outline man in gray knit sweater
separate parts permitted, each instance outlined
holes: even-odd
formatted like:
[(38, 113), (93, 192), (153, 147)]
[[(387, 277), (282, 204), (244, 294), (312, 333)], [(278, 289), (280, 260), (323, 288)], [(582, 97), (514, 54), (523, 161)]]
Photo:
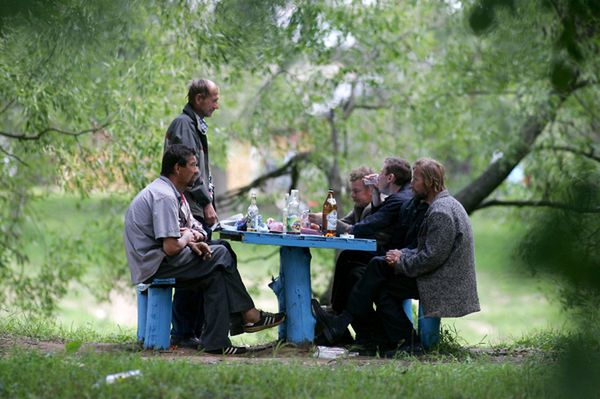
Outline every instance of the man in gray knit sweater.
[(449, 194), (444, 185), (444, 167), (437, 161), (425, 158), (414, 163), (411, 186), (415, 195), (430, 205), (418, 233), (418, 247), (413, 249), (395, 249), (388, 251), (384, 257), (376, 257), (370, 262), (364, 275), (354, 288), (344, 311), (334, 316), (319, 311), (316, 315), (328, 339), (333, 338), (354, 319), (359, 319), (371, 309), (374, 303), (385, 327), (387, 344), (392, 347), (399, 346), (400, 350), (412, 350), (416, 334), (410, 321), (401, 308), (402, 300), (411, 298), (420, 300), (425, 316), (444, 317), (460, 317), (480, 310), (476, 282), (473, 236), (469, 218), (461, 204)]

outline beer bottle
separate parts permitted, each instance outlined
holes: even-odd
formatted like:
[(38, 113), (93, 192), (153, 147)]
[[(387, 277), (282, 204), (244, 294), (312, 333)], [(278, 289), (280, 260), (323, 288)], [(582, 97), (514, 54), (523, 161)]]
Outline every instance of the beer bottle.
[(323, 205), (322, 216), (323, 223), (322, 230), (326, 237), (333, 237), (336, 235), (337, 219), (337, 206), (336, 201), (333, 194), (333, 190), (331, 187), (328, 192), (327, 196)]

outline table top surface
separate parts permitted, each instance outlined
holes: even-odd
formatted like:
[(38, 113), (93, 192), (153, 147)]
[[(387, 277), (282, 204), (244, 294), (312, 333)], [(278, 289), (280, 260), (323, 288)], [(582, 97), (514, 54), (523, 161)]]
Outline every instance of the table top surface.
[(244, 243), (293, 247), (323, 248), (338, 249), (346, 249), (364, 251), (375, 251), (377, 247), (376, 240), (370, 239), (349, 238), (335, 237), (328, 237), (316, 235), (269, 233), (264, 233), (228, 230), (221, 230), (219, 233), (221, 239), (226, 239), (234, 241), (240, 241)]

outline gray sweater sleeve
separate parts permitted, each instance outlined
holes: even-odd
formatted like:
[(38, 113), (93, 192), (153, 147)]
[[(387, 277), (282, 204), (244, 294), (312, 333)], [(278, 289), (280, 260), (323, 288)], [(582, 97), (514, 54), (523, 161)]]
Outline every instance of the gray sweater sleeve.
[(451, 253), (456, 233), (456, 227), (451, 217), (445, 213), (439, 212), (432, 212), (426, 219), (427, 227), (424, 238), (424, 242), (419, 242), (418, 250), (414, 251), (406, 251), (395, 266), (396, 272), (414, 278), (424, 274), (429, 273), (443, 265)]

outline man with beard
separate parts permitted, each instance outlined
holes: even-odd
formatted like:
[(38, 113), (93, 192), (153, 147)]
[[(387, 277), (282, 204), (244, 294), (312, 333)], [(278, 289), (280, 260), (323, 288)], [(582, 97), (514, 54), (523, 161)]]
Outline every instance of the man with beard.
[(222, 245), (208, 245), (206, 232), (192, 214), (183, 193), (196, 180), (199, 170), (194, 150), (183, 145), (172, 145), (163, 154), (161, 175), (135, 196), (126, 213), (124, 238), (127, 257), (133, 284), (149, 283), (155, 278), (176, 278), (176, 286), (199, 287), (204, 305), (205, 320), (197, 346), (209, 353), (230, 355), (244, 353), (246, 348), (232, 346), (228, 337), (231, 316), (236, 315), (242, 320), (237, 327), (246, 332), (254, 332), (275, 326), (284, 321), (285, 315), (281, 313), (273, 314), (257, 310), (239, 275), (234, 255)]
[[(347, 227), (346, 231), (358, 238), (367, 238), (376, 239), (378, 244), (378, 252), (373, 252), (346, 250), (341, 252), (336, 262), (332, 288), (331, 303), (333, 311), (341, 312), (347, 304), (348, 298), (354, 286), (364, 272), (369, 261), (374, 257), (389, 247), (401, 207), (413, 197), (410, 188), (411, 170), (410, 165), (407, 161), (396, 157), (387, 157), (384, 161), (380, 172), (364, 176), (362, 184), (371, 189), (370, 213), (352, 225)], [(353, 322), (352, 326), (356, 334), (356, 342), (362, 343), (371, 340), (381, 327), (372, 311), (370, 316)], [(348, 330), (334, 342), (328, 342), (321, 337), (319, 326), (317, 326), (316, 343), (326, 345), (338, 345), (349, 344), (355, 341)], [(318, 301), (312, 300), (312, 308), (320, 307)]]
[(476, 284), (473, 236), (469, 218), (461, 204), (449, 194), (444, 185), (444, 167), (437, 161), (425, 158), (416, 162), (413, 168), (412, 189), (416, 196), (429, 205), (418, 233), (417, 248), (390, 249), (384, 257), (376, 257), (369, 264), (364, 274), (352, 291), (345, 309), (338, 316), (319, 311), (315, 314), (323, 328), (323, 332), (328, 339), (333, 341), (343, 333), (349, 323), (356, 319), (365, 318), (373, 309), (373, 303), (377, 304), (377, 313), (383, 323), (387, 337), (387, 345), (379, 348), (392, 355), (398, 351), (407, 352), (418, 352), (421, 348), (412, 324), (402, 309), (402, 300), (407, 299), (419, 299), (425, 316), (438, 317), (460, 317), (480, 310)]

